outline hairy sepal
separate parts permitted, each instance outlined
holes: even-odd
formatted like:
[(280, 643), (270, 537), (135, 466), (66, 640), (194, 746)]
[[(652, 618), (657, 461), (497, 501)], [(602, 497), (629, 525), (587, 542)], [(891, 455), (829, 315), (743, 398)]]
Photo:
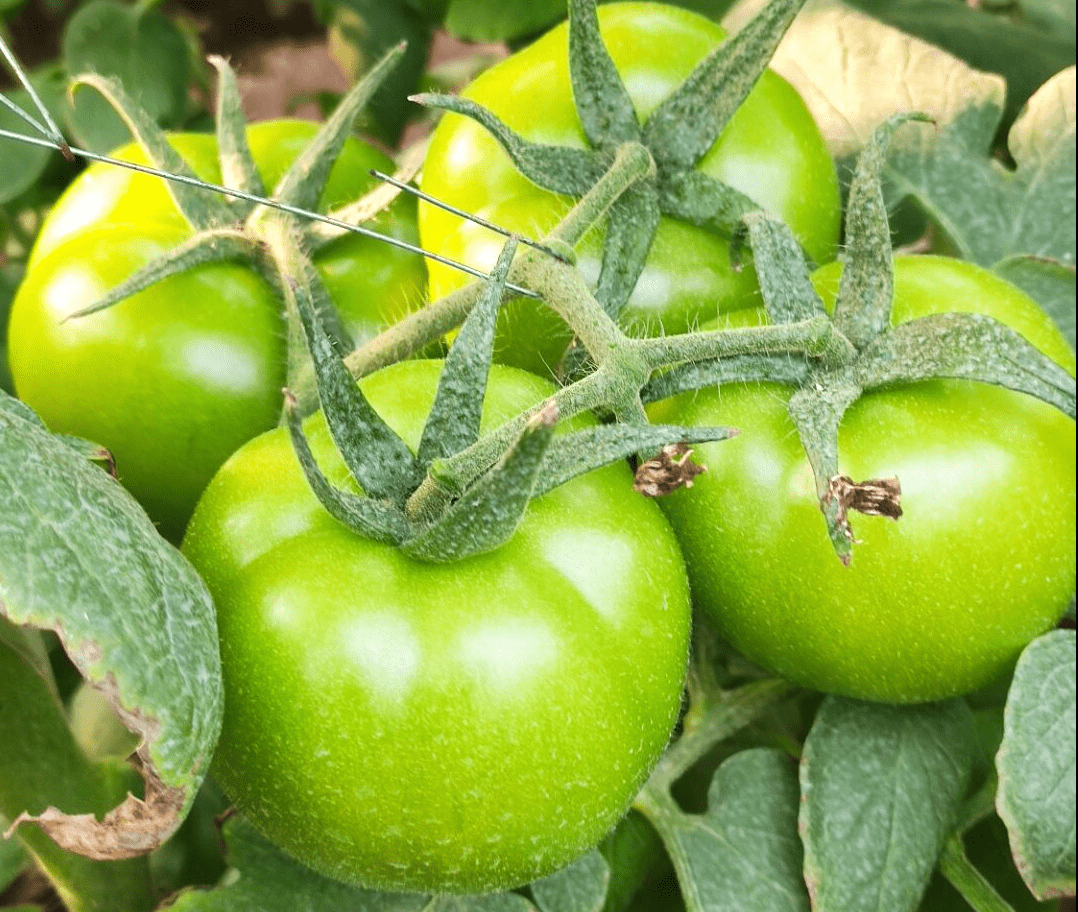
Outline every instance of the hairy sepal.
[[(256, 165), (246, 135), (246, 121), (242, 111), (240, 95), (234, 71), (225, 58), (211, 54), (207, 60), (218, 72), (216, 119), (216, 136), (222, 176), (225, 186), (256, 196), (265, 196), (266, 189)], [(255, 208), (255, 203), (237, 198), (232, 204), (238, 217), (246, 219)]]

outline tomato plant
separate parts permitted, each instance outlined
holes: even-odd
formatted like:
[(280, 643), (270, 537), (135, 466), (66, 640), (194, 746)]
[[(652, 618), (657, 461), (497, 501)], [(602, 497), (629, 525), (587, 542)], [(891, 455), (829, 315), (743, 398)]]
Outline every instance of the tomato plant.
[[(731, 186), (787, 221), (812, 257), (822, 263), (834, 258), (841, 212), (835, 169), (818, 130), (797, 93), (776, 74), (766, 71), (716, 142), (696, 164), (694, 169)], [(727, 236), (710, 228), (665, 215), (660, 219), (642, 272), (620, 318), (623, 324), (644, 331), (681, 332), (721, 312), (748, 305), (756, 286), (751, 270), (738, 273), (730, 265)], [(541, 189), (520, 173), (498, 142), (477, 122), (448, 113), (433, 134), (422, 181), (423, 191), (527, 236), (542, 236), (568, 211), (572, 201)], [(724, 31), (714, 23), (688, 11), (658, 4), (626, 3), (600, 6), (599, 21), (603, 37), (639, 119), (643, 123), (725, 37)], [(567, 28), (564, 24), (482, 74), (464, 91), (464, 97), (487, 108), (523, 137), (545, 145), (580, 149), (588, 146), (574, 99), (567, 52)], [(539, 370), (556, 365), (569, 338), (563, 326), (549, 311), (521, 300), (503, 311), (500, 360)], [(424, 246), (452, 258), (488, 269), (501, 246), (495, 234), (432, 206), (420, 204), (419, 229)], [(603, 233), (595, 231), (578, 250), (578, 265), (593, 280), (599, 275)], [(430, 296), (438, 298), (464, 283), (461, 274), (433, 263), (430, 269)]]
[[(1010, 390), (952, 380), (935, 380), (865, 394), (843, 418), (838, 446), (850, 474), (858, 478), (900, 478), (903, 514), (898, 522), (863, 517), (854, 529), (860, 543), (848, 568), (837, 561), (825, 534), (810, 467), (786, 409), (781, 387), (767, 384), (732, 385), (677, 397), (654, 407), (653, 418), (691, 423), (721, 420), (741, 428), (743, 436), (720, 449), (704, 446), (707, 469), (690, 492), (679, 492), (662, 501), (686, 556), (696, 604), (738, 648), (767, 668), (809, 688), (890, 702), (920, 702), (973, 691), (1006, 672), (1025, 645), (1058, 622), (1075, 587), (1074, 429), (1072, 420), (1044, 403)], [(1042, 311), (1016, 288), (967, 262), (931, 257), (905, 257), (895, 261), (894, 324), (946, 310), (988, 314), (1013, 327), (1073, 372), (1074, 353)], [(812, 280), (826, 303), (833, 305), (842, 268), (835, 263), (816, 272)]]
[[(283, 304), (271, 286), (247, 266), (237, 263), (208, 263), (173, 276), (104, 311), (69, 320), (73, 312), (91, 304), (154, 259), (190, 239), (192, 231), (160, 178), (97, 163), (80, 176), (52, 209), (31, 254), (25, 278), (12, 305), (9, 333), (11, 370), (18, 395), (38, 411), (54, 431), (85, 437), (111, 450), (121, 478), (170, 538), (178, 539), (200, 492), (226, 457), (243, 442), (274, 424), (281, 408), (280, 390), (285, 381), (286, 337)], [(326, 246), (315, 260), (347, 332), (357, 341), (369, 338), (415, 303), (425, 277), (420, 258), (368, 238), (349, 236)], [(317, 126), (295, 120), (253, 124), (247, 135), (265, 185), (273, 188), (315, 133)], [(354, 200), (372, 185), (368, 169), (392, 167), (384, 154), (355, 140), (348, 143), (321, 198), (328, 209)], [(221, 183), (216, 144), (209, 135), (175, 134), (171, 141), (203, 180)], [(379, 227), (402, 240), (414, 239), (414, 213), (404, 199), (384, 216)], [(119, 151), (120, 158), (146, 164), (146, 156), (135, 145)]]
[[(666, 742), (679, 707), (690, 620), (681, 557), (658, 509), (632, 493), (629, 474), (621, 465), (584, 476), (534, 501), (514, 538), (498, 550), (447, 565), (417, 562), (388, 545), (358, 537), (328, 515), (308, 488), (284, 428), (256, 438), (227, 461), (198, 504), (183, 549), (204, 577), (217, 603), (227, 710), (213, 776), (249, 819), (277, 844), (319, 872), (370, 886), (421, 891), (477, 892), (515, 886), (552, 871), (594, 844), (622, 815)], [(405, 362), (365, 379), (363, 390), (391, 425), (415, 446), (433, 398), (440, 361)], [(503, 367), (491, 376), (484, 421), (494, 426), (551, 391), (535, 377)], [(332, 479), (347, 475), (323, 423), (316, 417), (306, 426), (314, 453)]]

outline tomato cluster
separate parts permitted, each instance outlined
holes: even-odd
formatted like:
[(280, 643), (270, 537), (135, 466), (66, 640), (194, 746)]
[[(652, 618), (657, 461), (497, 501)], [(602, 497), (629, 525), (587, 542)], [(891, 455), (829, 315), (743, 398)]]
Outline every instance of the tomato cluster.
[[(516, 887), (563, 866), (602, 838), (622, 817), (666, 746), (681, 707), (693, 607), (748, 659), (805, 688), (889, 703), (929, 701), (972, 692), (1006, 673), (1028, 641), (1057, 623), (1075, 586), (1074, 422), (1051, 406), (1017, 392), (965, 381), (934, 380), (868, 392), (843, 417), (839, 445), (844, 469), (858, 478), (901, 477), (904, 517), (898, 522), (858, 516), (853, 564), (837, 561), (822, 518), (816, 481), (787, 409), (790, 390), (777, 383), (733, 383), (676, 396), (649, 408), (655, 423), (737, 426), (741, 437), (697, 451), (708, 470), (657, 506), (635, 493), (625, 464), (593, 471), (534, 500), (509, 543), (450, 564), (422, 563), (388, 544), (358, 536), (329, 515), (310, 488), (281, 417), (288, 328), (283, 303), (265, 279), (242, 264), (193, 267), (90, 317), (69, 318), (192, 233), (158, 179), (96, 164), (75, 181), (45, 222), (10, 316), (10, 361), (17, 392), (57, 432), (89, 438), (113, 452), (120, 478), (200, 572), (216, 602), (227, 709), (212, 774), (259, 831), (313, 869), (343, 880), (395, 891), (477, 892)], [(834, 164), (806, 108), (789, 84), (767, 72), (697, 168), (784, 220), (813, 261), (829, 263), (838, 247), (840, 207)], [(756, 275), (731, 266), (729, 235), (664, 216), (620, 324), (632, 335), (683, 334), (720, 315), (723, 327), (765, 325)], [(424, 191), (514, 231), (540, 237), (560, 221), (573, 201), (534, 187), (476, 122), (448, 114), (434, 132), (423, 174)], [(645, 2), (601, 7), (602, 34), (642, 122), (726, 36), (715, 24), (683, 10)], [(1073, 374), (1075, 354), (1037, 304), (1001, 279), (957, 260), (913, 256), (895, 261), (894, 324), (941, 311), (976, 312), (1008, 325)], [(584, 148), (562, 25), (480, 76), (465, 93), (535, 143)], [(417, 258), (364, 238), (347, 237), (313, 257), (348, 334), (359, 344), (415, 305), (426, 277)], [(484, 401), (483, 430), (494, 429), (556, 392), (539, 374), (559, 360), (572, 334), (550, 308), (515, 298), (499, 317), (495, 366)], [(360, 387), (386, 423), (415, 450), (435, 397), (442, 361), (412, 359), (365, 377)], [(376, 227), (449, 258), (490, 270), (503, 243), (492, 232), (429, 206), (415, 213), (401, 200)], [(247, 137), (266, 186), (273, 187), (315, 131), (312, 125), (281, 121), (252, 126)], [(321, 206), (331, 208), (367, 191), (370, 168), (392, 169), (381, 152), (350, 139), (332, 172)], [(315, 460), (332, 483), (357, 491), (320, 412), (304, 424)], [(221, 181), (214, 140), (181, 133), (170, 141), (202, 178)], [(603, 235), (586, 237), (576, 265), (588, 281), (599, 274)], [(464, 285), (462, 274), (438, 264), (430, 272), (431, 301)], [(832, 310), (842, 265), (831, 262), (811, 279)], [(116, 154), (131, 161), (146, 160), (133, 146)]]

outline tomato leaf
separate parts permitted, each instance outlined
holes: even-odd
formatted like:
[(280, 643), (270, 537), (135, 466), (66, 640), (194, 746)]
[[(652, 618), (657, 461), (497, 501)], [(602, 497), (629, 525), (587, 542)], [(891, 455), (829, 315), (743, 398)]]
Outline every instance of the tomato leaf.
[[(199, 181), (194, 171), (169, 143), (166, 136), (147, 111), (134, 99), (128, 95), (121, 82), (114, 78), (91, 73), (84, 73), (73, 80), (75, 86), (88, 85), (100, 93), (119, 114), (153, 166), (161, 171), (193, 181)], [(236, 223), (236, 218), (228, 203), (214, 190), (195, 186), (186, 181), (166, 180), (166, 186), (177, 207), (194, 230), (203, 230)]]
[(661, 173), (684, 170), (692, 167), (712, 146), (764, 71), (781, 38), (805, 0), (772, 0), (737, 35), (723, 44), (697, 65), (687, 79), (653, 111), (644, 129), (645, 144), (650, 148)]
[[(7, 203), (31, 188), (42, 174), (55, 153), (53, 149), (0, 138), (0, 205)], [(50, 111), (57, 112), (63, 109), (65, 102), (62, 74), (55, 68), (43, 70), (32, 77), (32, 83), (39, 96)], [(24, 120), (5, 106), (0, 106), (0, 129), (24, 135), (37, 135), (37, 131), (29, 126)], [(5, 89), (4, 94), (9, 101), (24, 111), (33, 111), (32, 101), (28, 93), (22, 89), (13, 90)]]
[[(122, 774), (134, 772), (111, 764), (91, 763), (75, 741), (47, 663), (42, 670), (11, 641), (28, 633), (0, 618), (0, 701), (5, 709), (0, 715), (0, 763), (5, 773), (0, 779), (0, 822), (5, 817), (18, 820), (24, 812), (42, 812), (49, 804), (61, 804), (73, 812), (103, 815), (123, 799), (126, 790), (132, 783)], [(130, 858), (120, 862), (89, 859), (63, 849), (35, 827), (23, 827), (15, 831), (18, 838), (9, 842), (0, 837), (0, 868), (10, 845), (17, 852), (10, 861), (23, 860), (22, 846), (30, 851), (41, 869), (62, 895), (78, 897), (80, 911), (101, 912), (119, 907), (132, 912), (147, 910), (155, 903), (147, 858)], [(5, 888), (0, 870), (0, 894)]]
[(1075, 895), (1075, 793), (1073, 788), (1075, 764), (1075, 631), (1057, 630), (1038, 638), (1025, 649), (1017, 666), (1005, 709), (1003, 741), (996, 760), (1000, 783), (996, 806), (1008, 829), (1012, 850), (1024, 879), (1032, 892), (1040, 899)]
[(531, 884), (532, 895), (542, 912), (602, 912), (611, 878), (610, 868), (605, 858), (597, 850), (592, 850), (561, 870)]
[[(217, 144), (223, 184), (228, 187), (261, 197), (266, 196), (266, 189), (256, 165), (248, 142), (246, 129), (247, 125), (243, 112), (235, 72), (223, 57), (212, 55), (208, 59), (218, 72), (217, 105), (215, 120)], [(246, 218), (255, 209), (255, 203), (237, 198), (232, 203), (239, 218)]]
[(315, 271), (301, 263), (295, 270), (286, 264), (285, 271), (294, 273), (284, 280), (286, 296), (290, 306), (298, 316), (316, 372), (319, 398), (334, 440), (350, 472), (362, 489), (371, 497), (403, 500), (418, 485), (422, 472), (407, 444), (390, 428), (369, 403), (336, 351), (317, 314), (309, 281)]
[(143, 738), (139, 753), (147, 785), (145, 801), (130, 796), (101, 823), (50, 809), (34, 822), (58, 841), (93, 857), (124, 857), (150, 851), (169, 837), (184, 817), (205, 774), (221, 725), (222, 695), (214, 607), (200, 578), (178, 552), (159, 537), (149, 519), (117, 482), (32, 421), (7, 408), (0, 410), (0, 500), (6, 506), (0, 527), (0, 611), (15, 623), (55, 630), (81, 674), (106, 695), (126, 725)]
[(739, 752), (725, 761), (715, 773), (708, 794), (708, 809), (704, 815), (683, 814), (672, 802), (646, 811), (662, 837), (673, 862), (688, 912), (809, 912), (809, 899), (801, 873), (802, 848), (796, 832), (799, 796), (796, 770), (790, 758), (776, 749), (758, 748)]
[[(62, 39), (62, 56), (69, 74), (92, 73), (117, 80), (137, 93), (135, 100), (151, 120), (167, 125), (177, 125), (186, 113), (191, 69), (187, 43), (177, 26), (165, 17), (151, 10), (141, 12), (113, 0), (95, 0), (78, 9), (67, 22)], [(107, 152), (127, 141), (127, 132), (117, 114), (99, 98), (81, 96), (72, 101), (68, 118), (70, 128), (75, 137), (92, 151)]]
[(1004, 259), (993, 267), (994, 272), (1019, 287), (1039, 303), (1058, 325), (1073, 348), (1076, 344), (1076, 272), (1074, 266), (1065, 266), (1055, 261), (1032, 256), (1017, 255)]
[(1035, 396), (1074, 418), (1076, 411), (1074, 378), (1062, 367), (1009, 327), (983, 314), (941, 312), (895, 326), (879, 336), (865, 351), (857, 366), (858, 383), (864, 388), (943, 377), (966, 379), (993, 384)]
[(564, 17), (567, 8), (564, 0), (504, 0), (492, 6), (487, 0), (450, 0), (445, 17), (445, 26), (455, 37), (474, 42), (488, 42), (503, 41), (535, 34)]
[(187, 241), (176, 245), (112, 289), (103, 297), (69, 315), (66, 319), (78, 319), (106, 309), (167, 278), (187, 271), (197, 266), (215, 262), (240, 261), (247, 262), (259, 255), (261, 247), (252, 236), (234, 228), (218, 228), (199, 232)]
[[(517, 527), (533, 494), (545, 453), (552, 439), (558, 411), (551, 402), (532, 417), (510, 450), (428, 526), (404, 542), (400, 549), (414, 558), (434, 562), (448, 562), (491, 550), (507, 542)], [(438, 465), (435, 461), (430, 471), (436, 474)]]
[(911, 912), (916, 909), (955, 819), (970, 778), (974, 738), (970, 708), (960, 701), (912, 706), (888, 706), (832, 697), (824, 702), (806, 741), (801, 766), (802, 803), (800, 825), (805, 848), (805, 874), (816, 912), (854, 912), (885, 909), (895, 912)]
[[(330, 172), (353, 129), (356, 119), (381, 84), (398, 63), (405, 50), (403, 44), (398, 44), (378, 61), (365, 76), (340, 102), (312, 140), (291, 165), (274, 190), (274, 199), (301, 209), (312, 210), (317, 207), (329, 177)], [(299, 218), (270, 210), (257, 210), (250, 221), (254, 224), (265, 218)]]
[(1017, 166), (1010, 172), (989, 156), (1001, 114), (999, 104), (989, 101), (970, 107), (940, 130), (934, 142), (921, 150), (896, 148), (890, 157), (886, 174), (894, 198), (910, 195), (945, 232), (961, 256), (988, 268), (1014, 255), (1036, 255), (1073, 268), (1075, 264), (1075, 71), (1073, 67), (1056, 75), (1031, 98), (1028, 108), (1009, 133), (1009, 148)]
[(635, 108), (601, 37), (595, 0), (572, 0), (569, 4), (569, 62), (574, 102), (588, 141), (593, 148), (613, 151), (621, 142), (640, 141), (642, 135)]
[(496, 115), (466, 98), (432, 93), (425, 93), (411, 97), (414, 102), (469, 117), (485, 128), (502, 146), (520, 172), (532, 182), (553, 192), (581, 197), (605, 174), (608, 158), (591, 150), (532, 143), (513, 131)]
[(184, 893), (169, 907), (174, 912), (229, 912), (258, 909), (262, 912), (343, 912), (426, 912), (430, 907), (430, 900), (424, 896), (382, 893), (354, 887), (322, 877), (277, 850), (240, 816), (233, 816), (224, 824), (223, 831), (229, 861), (238, 876), (224, 879), (223, 885), (211, 890), (197, 890)]
[(447, 355), (438, 385), (435, 400), (424, 426), (416, 457), (420, 465), (427, 467), (434, 459), (451, 456), (478, 440), (484, 394), (493, 354), (494, 337), (497, 315), (505, 293), (506, 278), (517, 248), (517, 241), (511, 238), (504, 246), (482, 295), (463, 325)]
[(747, 238), (752, 250), (764, 305), (770, 322), (776, 324), (797, 322), (825, 314), (825, 309), (809, 278), (809, 271), (802, 248), (787, 225), (776, 217), (758, 209), (743, 215), (740, 225), (731, 242), (731, 261), (741, 269), (741, 249)]
[(660, 218), (657, 190), (649, 183), (640, 183), (631, 187), (612, 204), (608, 213), (608, 228), (604, 242), (600, 273), (595, 293), (596, 298), (612, 318), (616, 318), (630, 297), (643, 270)]

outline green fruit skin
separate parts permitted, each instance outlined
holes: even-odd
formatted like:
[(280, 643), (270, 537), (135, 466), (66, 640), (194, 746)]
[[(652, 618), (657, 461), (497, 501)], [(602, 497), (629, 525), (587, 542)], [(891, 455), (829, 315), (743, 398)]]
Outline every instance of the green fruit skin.
[[(224, 465), (199, 504), (182, 547), (212, 591), (217, 605), (227, 710), (212, 775), (254, 825), (284, 850), (322, 874), (370, 887), (421, 892), (475, 893), (513, 887), (550, 873), (598, 842), (622, 816), (666, 744), (680, 705), (691, 618), (682, 558), (660, 510), (631, 491), (632, 476), (621, 464), (587, 474), (533, 502), (515, 536), (500, 549), (451, 564), (419, 564), (393, 548), (358, 537), (328, 517), (307, 488), (283, 428), (251, 441)], [(414, 447), (433, 397), (440, 361), (401, 363), (364, 379), (363, 389), (388, 422)], [(534, 375), (496, 366), (487, 394), (484, 424), (492, 427), (553, 391)], [(305, 425), (318, 461), (330, 477), (344, 484), (347, 474), (319, 414)]]
[[(834, 164), (818, 129), (793, 87), (768, 70), (696, 168), (738, 189), (787, 222), (817, 263), (829, 262), (836, 254), (842, 208)], [(634, 332), (681, 332), (726, 311), (760, 302), (753, 269), (735, 271), (730, 263), (728, 238), (665, 216), (661, 221), (644, 270), (620, 321)], [(573, 201), (539, 189), (519, 173), (501, 147), (480, 125), (459, 115), (446, 114), (434, 132), (422, 178), (423, 191), (525, 236), (542, 238), (569, 209)], [(599, 7), (600, 30), (642, 121), (725, 39), (725, 32), (713, 22), (686, 10), (654, 3), (616, 3)], [(462, 94), (496, 113), (510, 127), (532, 141), (581, 148), (588, 146), (572, 98), (567, 57), (567, 26), (563, 23), (529, 46), (484, 72)], [(570, 334), (548, 308), (518, 298), (504, 309), (500, 319), (498, 359), (545, 374), (556, 364)], [(494, 266), (504, 238), (428, 204), (419, 205), (419, 232), (425, 248), (485, 270)], [(435, 300), (470, 281), (457, 271), (432, 263), (430, 267), (430, 300)], [(594, 231), (580, 247), (578, 264), (591, 281), (597, 279), (603, 231)]]
[[(94, 302), (158, 256), (187, 240), (192, 234), (161, 179), (109, 165), (91, 165), (65, 192), (45, 221), (12, 306), (9, 330), (10, 366), (17, 394), (39, 413), (53, 431), (88, 438), (112, 451), (120, 477), (169, 539), (178, 542), (198, 497), (220, 464), (242, 443), (275, 424), (280, 413), (286, 358), (285, 307), (268, 284), (247, 266), (223, 262), (192, 268), (92, 316), (68, 320), (68, 315)], [(418, 305), (426, 275), (421, 258), (368, 238), (348, 235), (321, 250), (314, 259), (348, 330), (359, 343)], [(267, 187), (272, 189), (318, 128), (300, 121), (270, 121), (251, 126), (248, 138)], [(373, 184), (367, 170), (391, 165), (381, 152), (350, 139), (330, 177), (322, 202), (327, 209), (355, 200)], [(201, 178), (220, 183), (214, 138), (203, 134), (173, 134), (169, 139)], [(406, 200), (370, 226), (405, 240), (416, 241), (414, 207)], [(138, 147), (124, 147), (116, 156), (144, 164), (145, 158)]]
[[(796, 683), (822, 691), (889, 703), (930, 701), (973, 691), (1007, 672), (1026, 643), (1058, 623), (1075, 588), (1075, 422), (1052, 407), (1023, 394), (974, 382), (935, 380), (869, 392), (846, 413), (839, 434), (840, 471), (857, 481), (898, 476), (903, 514), (898, 521), (851, 513), (856, 543), (850, 567), (843, 567), (833, 552), (817, 502), (811, 470), (785, 406), (790, 389), (772, 384), (733, 384), (675, 397), (651, 408), (652, 420), (691, 424), (729, 424), (741, 429), (738, 439), (697, 448), (696, 458), (709, 468), (692, 487), (662, 500), (685, 554), (695, 605), (750, 659)], [(987, 313), (1013, 327), (1073, 373), (1075, 355), (1049, 318), (1019, 290), (972, 264), (936, 257), (896, 258), (893, 323), (948, 309)], [(826, 305), (832, 307), (842, 268), (835, 263), (816, 272), (813, 280)]]

